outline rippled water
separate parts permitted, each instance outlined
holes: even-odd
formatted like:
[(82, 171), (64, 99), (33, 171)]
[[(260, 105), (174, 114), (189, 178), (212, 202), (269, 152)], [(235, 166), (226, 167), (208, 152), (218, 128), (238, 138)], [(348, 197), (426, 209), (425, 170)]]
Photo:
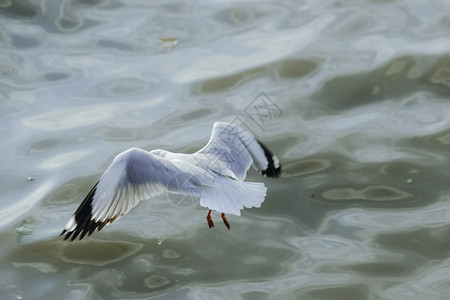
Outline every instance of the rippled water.
[[(4, 299), (280, 299), (448, 299), (450, 292), (450, 167), (450, 4), (445, 0), (423, 1), (233, 1), (86, 1), (0, 0), (0, 83), (1, 157), (0, 192), (0, 289)], [(57, 236), (71, 215), (116, 154), (132, 146), (193, 153), (207, 142), (213, 122), (218, 120), (238, 122), (259, 137), (278, 155), (286, 170), (279, 180), (265, 180), (253, 171), (248, 175), (249, 181), (264, 181), (269, 189), (262, 208), (244, 211), (241, 217), (230, 216), (231, 232), (221, 225), (209, 230), (205, 220), (206, 210), (195, 203), (182, 203), (166, 197), (143, 202), (127, 215), (82, 242), (66, 243)]]

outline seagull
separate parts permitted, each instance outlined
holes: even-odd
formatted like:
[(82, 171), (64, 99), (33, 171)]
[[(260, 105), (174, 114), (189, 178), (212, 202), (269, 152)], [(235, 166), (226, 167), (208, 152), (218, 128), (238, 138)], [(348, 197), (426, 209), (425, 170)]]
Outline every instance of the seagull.
[(225, 214), (231, 214), (240, 216), (240, 212), (243, 208), (260, 207), (265, 198), (267, 189), (262, 182), (248, 182), (244, 181), (247, 171), (251, 165), (264, 176), (277, 179), (281, 174), (281, 166), (277, 157), (263, 144), (247, 131), (233, 124), (224, 122), (216, 122), (213, 127), (212, 134), (206, 146), (192, 154), (174, 153), (159, 149), (148, 152), (138, 148), (131, 148), (117, 155), (114, 160), (87, 195), (66, 225), (61, 234), (67, 240), (74, 241), (78, 236), (81, 241), (86, 235), (90, 236), (95, 230), (100, 231), (106, 225), (114, 221), (128, 212), (142, 200), (149, 199), (165, 192), (181, 194), (200, 198), (200, 205), (209, 209), (206, 217), (209, 228), (215, 227), (211, 215), (212, 210), (219, 212), (224, 223), (229, 231), (230, 225)]

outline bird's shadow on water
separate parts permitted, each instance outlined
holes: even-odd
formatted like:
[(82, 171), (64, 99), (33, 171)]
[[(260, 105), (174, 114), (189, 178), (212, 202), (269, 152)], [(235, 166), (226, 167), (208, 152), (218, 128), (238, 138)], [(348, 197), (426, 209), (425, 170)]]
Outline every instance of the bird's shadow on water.
[(134, 294), (147, 295), (181, 289), (194, 283), (198, 285), (219, 286), (227, 282), (249, 282), (269, 280), (289, 271), (292, 262), (301, 259), (301, 253), (298, 248), (286, 242), (286, 237), (279, 234), (286, 227), (292, 227), (289, 234), (302, 235), (301, 231), (294, 222), (287, 224), (285, 220), (273, 218), (265, 221), (261, 229), (261, 219), (254, 222), (234, 222), (231, 232), (218, 224), (211, 230), (203, 224), (193, 228), (187, 228), (177, 234), (160, 238), (147, 239), (124, 232), (103, 232), (81, 241), (68, 242), (59, 237), (20, 246), (10, 253), (9, 260), (14, 268), (25, 268), (38, 269), (44, 266), (49, 270), (50, 275), (64, 278), (67, 287), (76, 287), (102, 297), (128, 297)]

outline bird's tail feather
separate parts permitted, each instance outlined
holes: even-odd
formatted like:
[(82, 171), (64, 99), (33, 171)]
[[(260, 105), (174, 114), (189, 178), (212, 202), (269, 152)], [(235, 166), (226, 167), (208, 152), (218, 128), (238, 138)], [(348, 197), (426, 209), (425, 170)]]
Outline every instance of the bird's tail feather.
[(224, 177), (217, 180), (217, 182), (211, 187), (206, 188), (202, 193), (200, 201), (200, 205), (219, 212), (229, 214), (240, 215), (240, 210), (244, 208), (260, 207), (265, 198), (267, 189), (263, 183), (257, 182), (247, 182), (235, 180), (227, 177)]

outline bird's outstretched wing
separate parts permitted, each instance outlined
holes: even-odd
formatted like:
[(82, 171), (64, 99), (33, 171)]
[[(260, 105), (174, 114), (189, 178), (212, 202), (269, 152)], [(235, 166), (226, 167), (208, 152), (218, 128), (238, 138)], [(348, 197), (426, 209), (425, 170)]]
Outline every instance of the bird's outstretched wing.
[[(263, 144), (259, 141), (249, 132), (239, 127), (229, 123), (221, 122), (215, 122), (210, 139), (205, 147), (196, 152), (199, 154), (209, 154), (222, 163), (229, 169), (233, 171), (239, 181), (245, 180), (246, 174), (251, 164), (263, 175), (275, 178), (279, 177), (281, 173), (281, 167), (278, 158)], [(214, 167), (213, 161), (210, 167)]]
[(65, 235), (64, 239), (74, 240), (79, 235), (81, 240), (86, 234), (91, 235), (96, 229), (100, 230), (107, 224), (112, 222), (137, 205), (139, 201), (161, 193), (165, 190), (179, 192), (184, 192), (192, 194), (199, 192), (200, 187), (203, 183), (201, 176), (191, 176), (182, 171), (170, 161), (162, 157), (137, 148), (132, 148), (117, 155), (111, 164), (83, 201), (65, 227), (61, 235)]

